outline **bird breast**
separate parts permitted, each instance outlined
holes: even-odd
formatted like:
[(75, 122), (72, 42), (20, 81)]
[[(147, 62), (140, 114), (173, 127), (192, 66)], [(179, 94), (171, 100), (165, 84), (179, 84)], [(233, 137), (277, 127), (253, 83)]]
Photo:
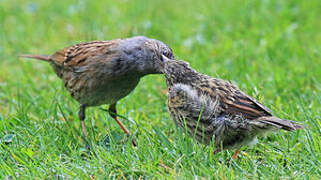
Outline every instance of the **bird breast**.
[[(113, 64), (103, 63), (97, 63), (93, 64), (90, 64), (72, 69), (71, 68), (65, 69), (59, 69), (60, 73), (56, 74), (62, 74), (60, 78), (64, 81), (64, 85), (74, 99), (75, 98), (80, 104), (86, 104), (89, 106), (95, 106), (103, 104), (111, 104), (116, 102), (130, 93), (137, 85), (140, 79), (140, 77), (133, 74), (127, 74), (125, 73), (121, 74), (117, 74), (112, 71), (113, 67)], [(57, 69), (60, 67), (55, 67), (53, 68)]]

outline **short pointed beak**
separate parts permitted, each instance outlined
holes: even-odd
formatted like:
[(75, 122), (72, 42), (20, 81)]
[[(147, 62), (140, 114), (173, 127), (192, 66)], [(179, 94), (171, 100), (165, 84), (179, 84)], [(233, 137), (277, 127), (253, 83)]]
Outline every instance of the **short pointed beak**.
[(163, 55), (162, 54), (162, 58), (163, 62), (167, 62), (171, 60), (170, 59)]

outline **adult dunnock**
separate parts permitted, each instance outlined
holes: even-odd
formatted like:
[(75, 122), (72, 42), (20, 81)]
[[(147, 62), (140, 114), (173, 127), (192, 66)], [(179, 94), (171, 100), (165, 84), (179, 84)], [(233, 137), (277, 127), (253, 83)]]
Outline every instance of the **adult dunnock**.
[(116, 103), (121, 99), (129, 94), (137, 85), (141, 77), (150, 74), (161, 74), (164, 66), (161, 55), (164, 55), (169, 58), (174, 58), (171, 50), (167, 45), (160, 41), (141, 36), (125, 39), (118, 39), (106, 41), (95, 41), (77, 44), (58, 51), (51, 56), (35, 55), (20, 55), (23, 57), (37, 59), (50, 62), (59, 78), (63, 80), (65, 88), (69, 91), (72, 97), (80, 103), (79, 112), (79, 117), (84, 135), (87, 137), (87, 133), (84, 122), (85, 116), (85, 108), (91, 106), (96, 106), (104, 104), (109, 104), (109, 113), (116, 121), (126, 134), (130, 134), (127, 129), (117, 118)]

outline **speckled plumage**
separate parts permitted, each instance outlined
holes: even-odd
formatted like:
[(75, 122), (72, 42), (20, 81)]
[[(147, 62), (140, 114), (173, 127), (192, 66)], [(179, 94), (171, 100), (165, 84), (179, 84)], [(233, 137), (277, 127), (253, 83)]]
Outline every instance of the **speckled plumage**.
[(128, 131), (117, 119), (114, 113), (116, 113), (116, 105), (117, 101), (128, 95), (139, 83), (140, 78), (148, 74), (157, 74), (161, 73), (164, 65), (161, 56), (162, 54), (170, 58), (174, 58), (171, 49), (163, 43), (157, 40), (139, 36), (125, 39), (118, 39), (106, 41), (95, 41), (77, 44), (63, 49), (50, 56), (32, 55), (21, 55), (24, 57), (38, 59), (50, 62), (59, 78), (63, 80), (65, 88), (70, 92), (71, 96), (81, 104), (80, 108), (79, 117), (82, 122), (83, 132), (87, 134), (83, 121), (85, 117), (85, 108), (89, 106), (97, 106), (103, 104), (110, 104), (110, 115), (116, 120), (127, 134)]
[(185, 125), (190, 136), (194, 137), (200, 142), (208, 144), (213, 140), (215, 141), (215, 152), (219, 152), (221, 148), (226, 149), (239, 149), (241, 146), (249, 144), (255, 141), (257, 136), (267, 132), (282, 129), (290, 131), (302, 128), (304, 127), (292, 121), (281, 119), (272, 115), (271, 111), (256, 100), (243, 92), (236, 86), (224, 80), (208, 76), (197, 72), (190, 67), (189, 64), (183, 61), (169, 60), (164, 56), (165, 63), (164, 74), (165, 74), (168, 88), (167, 101), (168, 110), (175, 123), (181, 128), (185, 129)]

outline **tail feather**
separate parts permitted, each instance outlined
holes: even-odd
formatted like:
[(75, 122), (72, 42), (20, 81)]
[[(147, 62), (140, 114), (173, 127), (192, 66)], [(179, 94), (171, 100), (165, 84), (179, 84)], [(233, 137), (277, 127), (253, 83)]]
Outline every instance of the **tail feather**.
[(280, 119), (276, 117), (272, 116), (265, 116), (257, 119), (255, 121), (266, 124), (271, 125), (277, 128), (283, 129), (289, 131), (291, 131), (299, 129), (303, 129), (305, 127), (301, 125), (296, 123), (296, 122), (284, 119)]
[(19, 55), (19, 57), (28, 58), (36, 59), (49, 62), (51, 61), (50, 58), (50, 56), (48, 55), (36, 55), (22, 54), (24, 55)]

